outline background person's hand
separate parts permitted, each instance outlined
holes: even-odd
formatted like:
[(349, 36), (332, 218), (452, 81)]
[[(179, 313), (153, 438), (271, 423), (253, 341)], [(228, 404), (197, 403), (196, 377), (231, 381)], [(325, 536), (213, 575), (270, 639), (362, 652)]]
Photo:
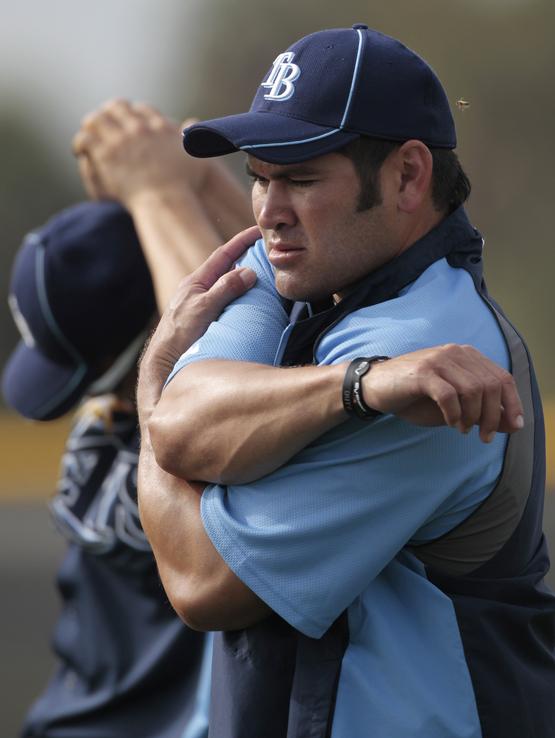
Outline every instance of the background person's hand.
[(84, 117), (80, 129), (74, 137), (72, 147), (78, 161), (81, 177), (86, 190), (93, 199), (105, 198), (117, 200), (131, 211), (136, 199), (151, 193), (181, 192), (188, 187), (198, 192), (204, 185), (211, 164), (206, 160), (193, 158), (184, 152), (181, 141), (181, 127), (170, 121), (149, 105), (118, 99), (106, 103), (99, 109)]
[(479, 426), (481, 440), (489, 443), (497, 432), (512, 432), (524, 427), (523, 410), (513, 376), (470, 346), (449, 344), (402, 355), (382, 363), (375, 363), (362, 380), (363, 398), (368, 405), (384, 413), (391, 413), (418, 425), (448, 425), (466, 433), (475, 425)]

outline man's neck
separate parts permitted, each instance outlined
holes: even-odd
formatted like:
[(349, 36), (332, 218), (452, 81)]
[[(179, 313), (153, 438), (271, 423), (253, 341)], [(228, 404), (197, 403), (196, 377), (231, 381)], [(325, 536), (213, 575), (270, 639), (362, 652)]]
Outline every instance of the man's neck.
[[(448, 216), (448, 213), (438, 211), (431, 206), (428, 208), (423, 209), (421, 213), (412, 215), (406, 222), (400, 230), (398, 242), (398, 247), (393, 253), (390, 259), (377, 267), (376, 271), (381, 268), (387, 263), (392, 262), (435, 228)], [(363, 279), (343, 289), (332, 296), (334, 304), (337, 304), (355, 289), (368, 275), (366, 275)]]

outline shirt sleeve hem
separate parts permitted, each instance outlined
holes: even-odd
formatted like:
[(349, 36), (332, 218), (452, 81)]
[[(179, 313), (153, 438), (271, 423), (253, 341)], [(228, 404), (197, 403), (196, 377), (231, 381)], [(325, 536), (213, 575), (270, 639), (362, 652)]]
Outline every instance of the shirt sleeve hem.
[(275, 612), (293, 627), (305, 635), (312, 638), (320, 638), (332, 624), (333, 620), (328, 623), (310, 617), (300, 612), (280, 593), (266, 580), (260, 576), (260, 572), (253, 567), (249, 561), (241, 543), (230, 529), (225, 524), (214, 510), (214, 503), (217, 498), (219, 487), (215, 485), (210, 485), (205, 488), (201, 498), (201, 518), (206, 532), (216, 549), (227, 565), (241, 580), (248, 587)]

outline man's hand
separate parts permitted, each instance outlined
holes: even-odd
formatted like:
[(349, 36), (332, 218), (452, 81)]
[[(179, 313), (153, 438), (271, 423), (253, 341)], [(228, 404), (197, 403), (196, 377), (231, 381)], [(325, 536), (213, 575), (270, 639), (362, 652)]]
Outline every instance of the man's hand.
[(181, 128), (171, 122), (150, 106), (118, 99), (109, 102), (84, 118), (80, 129), (73, 139), (72, 149), (78, 159), (81, 175), (86, 189), (93, 198), (105, 198), (118, 200), (131, 211), (137, 199), (154, 192), (159, 193), (179, 191), (188, 186), (197, 192), (203, 187), (210, 165), (207, 161), (191, 157), (184, 152), (181, 142)]
[(491, 442), (496, 432), (512, 432), (523, 427), (524, 422), (522, 405), (512, 375), (488, 359), (472, 347), (449, 344), (403, 355), (382, 363), (376, 363), (362, 379), (363, 398), (368, 405), (384, 413), (391, 413), (418, 425), (449, 425), (466, 434), (474, 425), (479, 425), (481, 441)]
[(256, 282), (256, 274), (249, 268), (233, 269), (234, 264), (242, 254), (261, 234), (256, 226), (242, 232), (220, 247), (193, 273), (181, 281), (177, 291), (161, 318), (141, 361), (137, 394), (138, 409), (141, 426), (147, 421), (159, 399), (163, 385), (179, 356), (191, 346), (205, 331), (209, 324), (217, 318), (226, 305), (247, 291)]

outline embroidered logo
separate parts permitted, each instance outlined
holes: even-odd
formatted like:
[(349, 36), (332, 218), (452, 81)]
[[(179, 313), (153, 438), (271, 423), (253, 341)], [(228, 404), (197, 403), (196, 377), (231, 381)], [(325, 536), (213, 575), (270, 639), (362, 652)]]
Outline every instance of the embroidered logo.
[(273, 66), (266, 81), (262, 82), (261, 86), (270, 90), (263, 97), (268, 100), (284, 101), (291, 98), (295, 91), (294, 83), (300, 75), (301, 71), (298, 65), (292, 63), (294, 58), (294, 52), (286, 52), (279, 55), (273, 63)]

